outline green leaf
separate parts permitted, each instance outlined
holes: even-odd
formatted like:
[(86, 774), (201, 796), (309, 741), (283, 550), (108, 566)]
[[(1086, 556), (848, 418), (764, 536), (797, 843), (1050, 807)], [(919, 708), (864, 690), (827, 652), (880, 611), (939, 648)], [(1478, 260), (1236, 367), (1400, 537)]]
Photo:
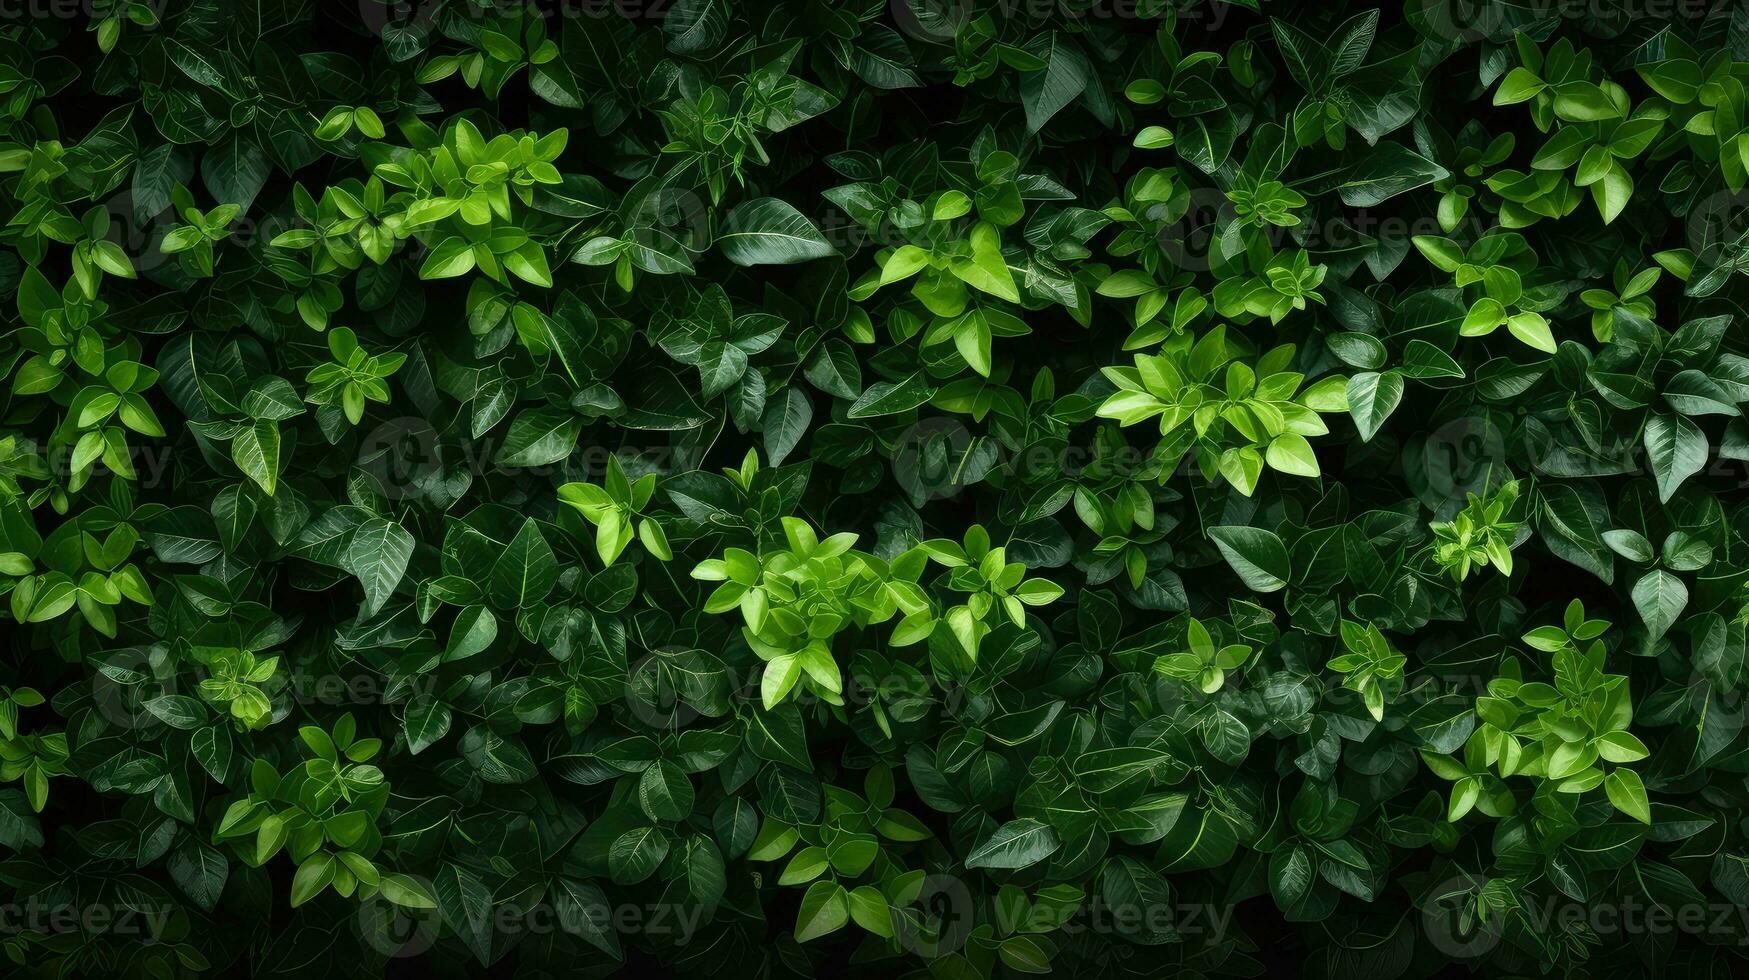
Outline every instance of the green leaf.
[(1609, 800), (1620, 811), (1647, 825), (1652, 824), (1652, 816), (1646, 791), (1637, 773), (1624, 768), (1618, 768), (1609, 773), (1604, 781)]
[(517, 533), (492, 566), (489, 578), (489, 587), (493, 602), (503, 609), (522, 609), (532, 607), (547, 597), (560, 575), (560, 567), (538, 524), (530, 517), (523, 522)]
[(832, 881), (816, 881), (801, 898), (795, 930), (796, 942), (804, 942), (831, 934), (842, 928), (848, 922), (850, 912), (847, 894), (844, 887)]
[(406, 908), (421, 909), (437, 909), (437, 902), (428, 887), (416, 879), (402, 873), (384, 873), (381, 878), (380, 887), (383, 897), (393, 904)]
[(1308, 900), (1316, 883), (1315, 867), (1316, 862), (1309, 848), (1297, 842), (1292, 842), (1277, 848), (1271, 856), (1269, 867), (1269, 887), (1278, 907), (1284, 911), (1291, 911)]
[(1450, 174), (1445, 168), (1394, 142), (1386, 140), (1370, 148), (1348, 172), (1345, 180), (1336, 188), (1343, 203), (1351, 207), (1373, 207), (1404, 193), (1447, 178)]
[(308, 902), (333, 882), (338, 864), (330, 853), (324, 852), (317, 852), (299, 866), (293, 878), (290, 903), (294, 908)]
[(813, 223), (787, 202), (773, 198), (760, 198), (740, 204), (730, 212), (716, 239), (724, 255), (737, 265), (746, 266), (796, 263), (833, 256), (836, 252)]
[(1393, 371), (1382, 373), (1363, 372), (1350, 377), (1346, 389), (1349, 412), (1363, 441), (1371, 441), (1402, 400), (1404, 388), (1402, 377), (1398, 372)]
[(1277, 437), (1270, 443), (1265, 455), (1265, 460), (1271, 468), (1281, 472), (1299, 476), (1315, 478), (1321, 474), (1319, 463), (1309, 443), (1304, 436), (1289, 432)]
[(1289, 559), (1287, 550), (1278, 536), (1266, 529), (1243, 526), (1223, 526), (1210, 528), (1208, 533), (1227, 562), (1245, 583), (1247, 587), (1259, 592), (1273, 592), (1284, 588), (1289, 578)]
[(804, 375), (808, 381), (824, 392), (839, 398), (855, 400), (862, 390), (861, 369), (854, 352), (848, 344), (836, 338), (829, 338), (817, 348), (804, 367)]
[(265, 184), (271, 168), (268, 155), (240, 129), (220, 142), (202, 157), (200, 168), (203, 181), (213, 200), (236, 205), (241, 210), (248, 210)]
[(537, 408), (524, 411), (513, 420), (506, 436), (495, 457), (495, 461), (501, 466), (525, 468), (550, 465), (566, 458), (575, 449), (582, 424), (581, 419), (573, 413), (553, 408)]
[(935, 389), (929, 385), (924, 375), (918, 372), (896, 382), (883, 381), (872, 383), (850, 407), (847, 413), (851, 419), (869, 418), (902, 413), (921, 406), (934, 396)]
[(955, 276), (977, 289), (1015, 303), (1021, 302), (1019, 293), (1002, 252), (1000, 236), (995, 227), (986, 222), (981, 222), (973, 226), (969, 238), (970, 256), (954, 256), (949, 265)]
[(267, 494), (273, 495), (277, 486), (281, 447), (278, 423), (269, 419), (260, 419), (241, 429), (233, 439), (231, 444), (232, 458), (238, 468)]
[(965, 858), (965, 867), (1013, 870), (1028, 867), (1056, 853), (1062, 845), (1054, 828), (1033, 818), (1019, 818), (1005, 823), (974, 847)]
[(1689, 601), (1689, 590), (1677, 576), (1662, 569), (1654, 569), (1636, 582), (1632, 590), (1632, 598), (1651, 639), (1661, 638), (1676, 622)]
[(780, 397), (768, 401), (762, 421), (766, 453), (772, 466), (779, 466), (799, 444), (813, 418), (813, 408), (805, 393), (798, 387), (790, 386)]
[[(451, 713), (449, 707), (436, 698), (428, 695), (418, 695), (407, 706), (404, 726), (409, 752), (416, 755), (440, 740), (447, 734), (451, 723)], [(494, 620), (494, 635), (497, 629)]]
[(371, 617), (381, 610), (403, 577), (413, 552), (415, 541), (412, 535), (398, 524), (379, 518), (370, 518), (359, 525), (353, 533), (345, 555), (345, 567), (360, 581), (365, 593), (365, 601), (359, 610), (362, 616)]
[(1507, 75), (1493, 97), (1493, 104), (1497, 106), (1517, 104), (1529, 100), (1545, 89), (1547, 85), (1534, 73), (1525, 67), (1515, 67)]
[(498, 636), (498, 621), (491, 611), (481, 604), (464, 608), (458, 615), (452, 628), (443, 658), (447, 662), (465, 659), (487, 649)]
[(433, 881), (433, 890), (442, 920), (482, 965), (490, 961), (493, 929), (491, 889), (475, 875), (450, 864), (444, 864)]
[(672, 763), (662, 761), (645, 769), (639, 781), (638, 790), (639, 802), (645, 813), (653, 820), (673, 822), (684, 819), (692, 810), (695, 791), (685, 773)]
[(1093, 70), (1085, 56), (1069, 37), (1053, 32), (1042, 39), (1030, 53), (1042, 63), (1041, 69), (1022, 73), (1020, 83), (1021, 102), (1024, 108), (1028, 132), (1037, 133), (1054, 116), (1093, 84)]
[(18, 850), (41, 847), (44, 839), (38, 819), (22, 793), (14, 789), (0, 790), (0, 844)]
[(660, 828), (649, 826), (631, 829), (617, 837), (609, 848), (607, 861), (612, 880), (619, 885), (635, 884), (649, 878), (669, 852), (670, 842), (668, 835)]
[(618, 934), (612, 923), (612, 907), (604, 891), (593, 883), (562, 877), (557, 882), (554, 891), (554, 907), (559, 928), (569, 934), (580, 938), (618, 961), (624, 959)]
[(1705, 467), (1709, 452), (1708, 440), (1695, 423), (1683, 416), (1660, 414), (1651, 415), (1646, 421), (1643, 440), (1649, 464), (1657, 483), (1660, 501), (1668, 502), (1682, 483)]
[(190, 839), (173, 851), (166, 863), (173, 882), (200, 908), (210, 913), (217, 907), (229, 876), (228, 860), (219, 851), (199, 841)]

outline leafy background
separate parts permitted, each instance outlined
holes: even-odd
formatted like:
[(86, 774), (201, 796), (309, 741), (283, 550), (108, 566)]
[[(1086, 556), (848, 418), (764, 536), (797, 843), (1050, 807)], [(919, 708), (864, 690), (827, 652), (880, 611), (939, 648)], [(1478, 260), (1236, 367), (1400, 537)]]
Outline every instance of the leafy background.
[(98, 0), (25, 6), (0, 24), (5, 402), (0, 419), (0, 781), (0, 940), (14, 976), (765, 974), (1422, 976), (1462, 967), (1503, 975), (1731, 974), (1749, 935), (1743, 682), (1749, 373), (1741, 315), (1749, 164), (1749, 7), (1696, 2), (1302, 4), (943, 0), (599, 2)]

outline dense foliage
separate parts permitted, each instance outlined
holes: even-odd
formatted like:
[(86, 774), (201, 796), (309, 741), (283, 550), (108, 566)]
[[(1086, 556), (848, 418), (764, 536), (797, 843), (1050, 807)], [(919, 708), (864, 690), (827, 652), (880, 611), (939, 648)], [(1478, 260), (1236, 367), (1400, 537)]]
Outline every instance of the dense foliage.
[(750, 975), (1426, 977), (1457, 964), (1509, 976), (1735, 975), (1749, 940), (1745, 623), (1749, 621), (1749, 329), (1736, 323), (1749, 292), (1749, 6), (1685, 0), (1365, 5), (1153, 0), (396, 0), (24, 0), (0, 20), (0, 895), (7, 975), (29, 976)]

